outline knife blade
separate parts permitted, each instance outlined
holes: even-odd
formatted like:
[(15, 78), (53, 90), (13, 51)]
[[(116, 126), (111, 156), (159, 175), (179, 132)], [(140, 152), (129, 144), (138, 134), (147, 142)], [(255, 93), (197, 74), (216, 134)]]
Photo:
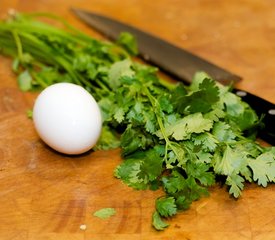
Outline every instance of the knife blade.
[[(241, 80), (241, 77), (222, 68), (214, 64), (168, 42), (158, 37), (132, 26), (106, 16), (101, 15), (93, 12), (89, 12), (81, 9), (72, 8), (73, 12), (84, 22), (109, 38), (115, 40), (118, 38), (121, 32), (130, 32), (137, 40), (141, 57), (146, 61), (152, 62), (162, 70), (180, 80), (190, 83), (195, 73), (199, 71), (204, 71), (217, 81), (223, 84), (235, 83)], [(275, 145), (275, 105), (272, 103), (262, 98), (242, 90), (234, 89), (233, 91), (238, 95), (254, 109), (259, 116), (264, 115), (263, 122), (265, 127), (259, 131), (259, 137), (272, 145)]]
[(199, 69), (209, 74), (214, 79), (224, 84), (240, 81), (241, 77), (230, 72), (183, 49), (168, 43), (160, 38), (149, 33), (144, 32), (136, 28), (105, 16), (78, 9), (73, 9), (74, 13), (85, 22), (112, 40), (116, 40), (121, 32), (130, 32), (137, 40), (140, 54), (145, 60), (151, 62), (162, 69), (164, 71), (178, 78), (190, 83), (194, 75)]

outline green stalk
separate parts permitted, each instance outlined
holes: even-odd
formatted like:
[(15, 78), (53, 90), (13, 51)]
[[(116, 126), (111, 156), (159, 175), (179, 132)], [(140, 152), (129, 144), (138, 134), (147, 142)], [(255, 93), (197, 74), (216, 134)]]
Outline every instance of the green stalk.
[(78, 35), (74, 35), (65, 31), (62, 29), (54, 27), (44, 23), (32, 20), (33, 21), (24, 18), (19, 20), (14, 20), (13, 22), (9, 22), (5, 24), (6, 25), (0, 23), (0, 29), (6, 30), (17, 29), (21, 31), (19, 32), (23, 32), (33, 34), (44, 35), (53, 36), (57, 36), (65, 40), (65, 39), (81, 45), (86, 45), (88, 41), (87, 42), (88, 38), (84, 39), (79, 37)]
[(45, 17), (56, 20), (61, 23), (68, 29), (70, 30), (78, 36), (74, 39), (79, 41), (80, 38), (84, 40), (86, 41), (84, 42), (91, 41), (91, 37), (85, 34), (79, 30), (68, 23), (67, 21), (60, 17), (50, 13), (40, 12), (38, 13), (33, 13), (25, 14), (25, 16), (36, 17)]
[(177, 159), (180, 159), (180, 156), (178, 155), (176, 150), (171, 142), (165, 132), (165, 128), (162, 121), (161, 117), (160, 117), (155, 109), (160, 109), (159, 104), (159, 103), (156, 98), (152, 95), (148, 89), (148, 87), (144, 87), (144, 90), (149, 99), (151, 104), (153, 108), (153, 110), (157, 119), (158, 124), (162, 135), (164, 139), (166, 144), (165, 145), (165, 154), (164, 159), (168, 160), (167, 159), (168, 150), (168, 146), (174, 153), (177, 157)]
[(44, 88), (48, 87), (48, 84), (45, 83), (42, 78), (39, 77), (37, 73), (36, 75), (36, 73), (32, 71), (31, 73), (32, 77), (36, 80), (37, 84), (38, 82), (41, 87), (42, 85), (42, 88)]
[(12, 30), (12, 34), (14, 38), (17, 49), (18, 55), (19, 60), (22, 60), (23, 54), (22, 45), (19, 37), (16, 31), (14, 30)]
[[(80, 53), (84, 47), (94, 44), (95, 39), (92, 38), (73, 27), (60, 17), (47, 13), (33, 13), (29, 14), (17, 14), (14, 19), (7, 22), (0, 22), (0, 46), (3, 52), (13, 57), (17, 56), (21, 63), (26, 64), (24, 63), (30, 64), (30, 68), (32, 74), (36, 80), (42, 87), (46, 87), (47, 84), (34, 73), (32, 66), (35, 66), (39, 68), (43, 68), (44, 64), (57, 67), (60, 71), (64, 71), (68, 73), (72, 79), (74, 83), (90, 89), (93, 91), (98, 91), (101, 89), (106, 92), (110, 90), (105, 84), (105, 83), (97, 79), (93, 80), (98, 87), (93, 86), (92, 82), (86, 79), (82, 74), (75, 70), (72, 64), (72, 59), (79, 49)], [(53, 47), (43, 40), (44, 36), (47, 40), (50, 38), (57, 39), (58, 43), (63, 44), (66, 48), (66, 44), (71, 44), (76, 47), (72, 49), (72, 52), (65, 52), (55, 47)], [(57, 22), (62, 23), (69, 32), (36, 20), (39, 17), (45, 17), (56, 20)], [(32, 57), (31, 62), (25, 62), (24, 53), (29, 53)], [(104, 46), (101, 41), (99, 47)], [(29, 68), (29, 65), (24, 65), (25, 68)]]

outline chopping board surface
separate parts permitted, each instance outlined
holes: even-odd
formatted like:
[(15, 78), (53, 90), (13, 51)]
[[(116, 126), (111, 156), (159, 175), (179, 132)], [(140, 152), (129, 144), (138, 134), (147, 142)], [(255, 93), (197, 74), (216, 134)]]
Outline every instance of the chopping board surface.
[[(237, 200), (230, 198), (225, 187), (217, 186), (210, 189), (210, 196), (193, 203), (190, 209), (169, 220), (170, 227), (163, 232), (158, 232), (151, 227), (151, 218), (156, 198), (162, 195), (162, 191), (134, 191), (112, 176), (114, 169), (121, 161), (120, 150), (89, 152), (79, 156), (72, 157), (60, 154), (47, 147), (39, 138), (34, 129), (32, 120), (27, 118), (27, 110), (32, 108), (37, 93), (23, 93), (18, 88), (15, 75), (11, 71), (11, 59), (0, 56), (0, 209), (0, 240), (51, 240), (126, 239), (138, 239), (239, 240), (275, 240), (275, 188), (274, 184), (264, 188), (251, 184), (246, 184), (246, 188), (241, 198)], [(112, 0), (90, 1), (62, 0), (58, 1), (28, 0), (0, 0), (0, 17), (4, 16), (10, 7), (22, 11), (51, 11), (65, 18), (80, 29), (98, 38), (102, 37), (79, 21), (68, 9), (72, 6), (93, 10), (130, 23), (160, 36), (244, 77), (238, 87), (256, 94), (275, 103), (275, 72), (274, 68), (275, 52), (275, 7), (274, 2), (257, 0), (249, 1), (224, 1), (189, 0), (175, 1), (162, 0), (155, 2), (136, 0), (126, 0), (122, 2)], [(116, 215), (104, 220), (93, 216), (94, 211), (108, 207), (116, 208)], [(85, 225), (87, 230), (81, 230), (80, 225)]]

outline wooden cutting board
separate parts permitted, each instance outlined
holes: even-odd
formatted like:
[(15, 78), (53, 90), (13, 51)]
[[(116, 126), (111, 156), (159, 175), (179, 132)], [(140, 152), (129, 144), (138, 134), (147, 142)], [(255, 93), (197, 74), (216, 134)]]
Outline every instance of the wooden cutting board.
[[(0, 240), (79, 240), (112, 239), (116, 240), (139, 239), (239, 240), (275, 240), (275, 186), (271, 185), (267, 188), (258, 187), (253, 184), (247, 184), (242, 196), (238, 201), (230, 198), (225, 188), (217, 186), (210, 189), (211, 195), (194, 203), (190, 209), (170, 220), (170, 227), (163, 232), (157, 232), (151, 226), (151, 215), (154, 209), (155, 198), (162, 195), (162, 191), (135, 191), (113, 177), (113, 170), (121, 162), (120, 150), (91, 152), (77, 157), (69, 157), (55, 152), (46, 146), (38, 137), (33, 127), (32, 120), (27, 118), (26, 111), (32, 108), (36, 93), (22, 93), (18, 88), (15, 77), (11, 71), (11, 59), (0, 57)], [(238, 87), (258, 95), (275, 103), (275, 6), (273, 0), (234, 0), (230, 1), (192, 0), (160, 0), (156, 1), (134, 0), (117, 1), (113, 0), (0, 0), (0, 17), (4, 17), (10, 7), (20, 11), (50, 11), (63, 17), (80, 29), (96, 37), (102, 37), (87, 27), (74, 17), (69, 10), (71, 6), (84, 8), (106, 14), (151, 32), (214, 62), (244, 77)], [(105, 221), (92, 216), (94, 211), (107, 207), (114, 207), (118, 213)], [(79, 229), (82, 224), (86, 225), (86, 230)]]

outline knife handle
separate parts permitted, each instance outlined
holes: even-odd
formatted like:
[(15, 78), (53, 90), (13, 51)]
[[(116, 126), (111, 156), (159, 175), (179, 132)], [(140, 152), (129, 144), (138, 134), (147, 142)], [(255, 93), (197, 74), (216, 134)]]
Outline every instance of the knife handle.
[(275, 144), (275, 104), (272, 103), (262, 98), (248, 92), (241, 90), (235, 88), (233, 91), (235, 94), (242, 98), (242, 100), (250, 105), (255, 111), (258, 115), (259, 116), (264, 115), (263, 121), (264, 125), (264, 128), (260, 130), (258, 134), (260, 138), (272, 145), (274, 146)]

